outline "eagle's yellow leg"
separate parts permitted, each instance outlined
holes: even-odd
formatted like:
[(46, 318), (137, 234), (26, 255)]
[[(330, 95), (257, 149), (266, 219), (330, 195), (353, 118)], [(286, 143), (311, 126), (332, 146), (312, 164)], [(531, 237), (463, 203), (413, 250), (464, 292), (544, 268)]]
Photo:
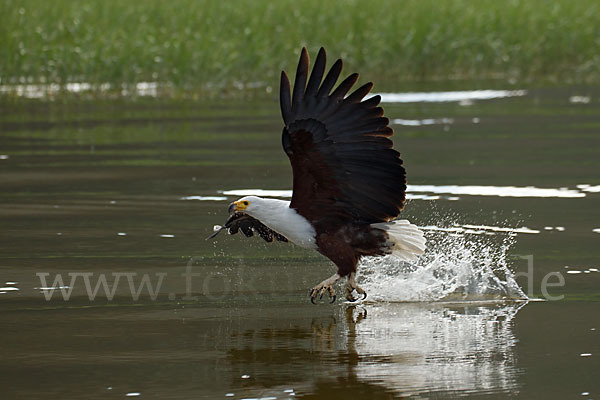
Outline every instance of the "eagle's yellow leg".
[(345, 289), (345, 294), (347, 301), (354, 302), (359, 300), (358, 298), (354, 298), (352, 294), (355, 290), (359, 295), (363, 295), (361, 300), (364, 300), (367, 296), (366, 292), (362, 288), (357, 285), (355, 277), (356, 274), (353, 271), (348, 277)]
[(337, 273), (323, 281), (318, 285), (311, 289), (310, 293), (311, 301), (314, 305), (316, 297), (322, 298), (325, 293), (329, 293), (330, 298), (333, 299), (329, 302), (331, 303), (335, 302), (336, 298), (335, 289), (334, 291), (333, 284), (338, 281), (342, 277)]

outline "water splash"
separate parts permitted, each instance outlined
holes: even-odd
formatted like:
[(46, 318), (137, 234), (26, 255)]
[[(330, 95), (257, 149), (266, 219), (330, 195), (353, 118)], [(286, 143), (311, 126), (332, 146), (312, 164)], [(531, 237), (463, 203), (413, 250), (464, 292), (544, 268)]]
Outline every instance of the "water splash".
[(391, 256), (380, 258), (367, 258), (362, 260), (359, 269), (359, 283), (369, 294), (369, 299), (377, 301), (397, 302), (463, 300), (471, 301), (492, 300), (505, 300), (528, 299), (516, 282), (508, 264), (508, 252), (514, 241), (514, 236), (506, 235), (501, 242), (488, 236), (478, 236), (440, 231), (426, 231), (428, 250), (416, 263), (405, 263)]

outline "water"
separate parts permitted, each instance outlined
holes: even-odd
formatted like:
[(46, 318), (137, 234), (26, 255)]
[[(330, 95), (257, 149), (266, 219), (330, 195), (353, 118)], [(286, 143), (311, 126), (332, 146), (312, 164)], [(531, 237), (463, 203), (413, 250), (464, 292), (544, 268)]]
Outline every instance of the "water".
[(597, 88), (525, 89), (484, 98), (481, 91), (453, 92), (452, 96), (422, 93), (396, 96), (401, 102), (384, 104), (386, 114), (395, 122), (395, 141), (408, 169), (410, 194), (403, 216), (425, 229), (430, 251), (412, 266), (391, 260), (363, 260), (359, 279), (370, 295), (363, 304), (310, 305), (307, 291), (336, 269), (318, 254), (281, 243), (267, 244), (258, 239), (224, 235), (207, 242), (213, 226), (226, 220), (228, 202), (248, 193), (287, 198), (292, 174), (279, 140), (281, 125), (276, 101), (204, 104), (187, 101), (154, 99), (54, 102), (33, 99), (3, 100), (0, 109), (0, 292), (1, 343), (0, 380), (5, 398), (327, 398), (449, 398), (471, 395), (496, 398), (600, 398), (597, 375), (600, 365), (600, 261), (599, 160), (600, 92)]

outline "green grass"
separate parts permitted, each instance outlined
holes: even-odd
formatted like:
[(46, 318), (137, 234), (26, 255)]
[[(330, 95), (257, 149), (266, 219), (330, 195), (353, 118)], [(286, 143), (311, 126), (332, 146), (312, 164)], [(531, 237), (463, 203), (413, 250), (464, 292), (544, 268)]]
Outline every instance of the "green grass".
[(4, 0), (0, 4), (0, 84), (13, 84), (21, 82), (42, 83), (90, 82), (94, 84), (130, 85), (142, 81), (156, 81), (168, 84), (168, 91), (202, 95), (277, 92), (280, 69), (293, 70), (301, 46), (306, 45), (313, 56), (320, 46), (325, 46), (331, 58), (343, 57), (347, 72), (358, 70), (365, 80), (376, 80), (379, 90), (399, 87), (406, 83), (457, 80), (499, 80), (503, 82), (556, 81), (572, 83), (600, 83), (600, 4), (597, 0), (511, 1), (483, 0), (418, 0), (365, 2), (357, 0), (338, 1), (308, 0), (245, 0), (241, 1), (155, 0)]

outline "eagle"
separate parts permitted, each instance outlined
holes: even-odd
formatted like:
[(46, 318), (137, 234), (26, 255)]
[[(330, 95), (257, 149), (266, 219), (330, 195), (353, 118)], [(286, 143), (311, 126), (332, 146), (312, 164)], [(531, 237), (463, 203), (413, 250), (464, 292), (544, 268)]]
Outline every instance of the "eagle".
[(302, 48), (292, 91), (287, 73), (282, 70), (280, 85), (280, 106), (283, 119), (282, 146), (290, 161), (293, 173), (293, 193), (290, 201), (252, 196), (246, 196), (230, 204), (229, 211), (230, 217), (223, 226), (216, 226), (212, 238), (225, 228), (231, 235), (240, 231), (248, 237), (256, 233), (266, 241), (292, 242), (302, 247), (316, 250), (337, 265), (337, 272), (309, 290), (311, 303), (328, 293), (332, 304), (336, 299), (334, 283), (346, 277), (345, 298), (352, 303), (366, 298), (366, 293), (356, 282), (357, 267), (361, 258), (391, 255), (403, 261), (414, 261), (426, 250), (425, 239), (421, 230), (406, 220), (396, 220), (405, 203), (406, 195), (406, 174), (399, 152), (393, 149), (392, 130), (382, 108), (378, 106), (381, 98), (377, 95), (364, 99), (374, 86), (370, 81), (347, 95), (360, 76), (356, 73), (351, 74), (334, 89), (342, 70), (342, 62), (339, 58), (326, 73), (326, 51), (320, 48), (309, 77), (309, 52)]

